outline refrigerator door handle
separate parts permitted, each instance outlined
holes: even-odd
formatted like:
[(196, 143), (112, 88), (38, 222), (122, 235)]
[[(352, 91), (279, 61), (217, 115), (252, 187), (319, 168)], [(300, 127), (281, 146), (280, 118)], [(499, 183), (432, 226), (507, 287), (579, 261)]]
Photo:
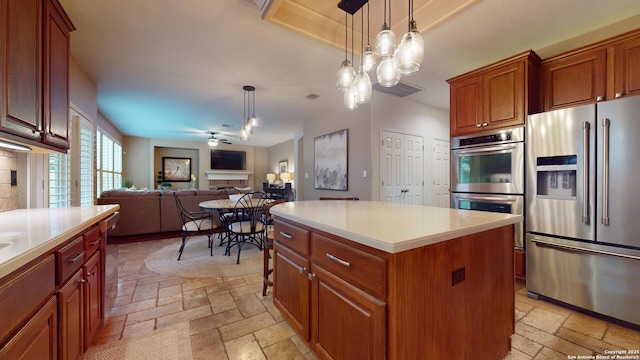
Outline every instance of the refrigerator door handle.
[(602, 126), (603, 126), (603, 165), (602, 169), (603, 173), (602, 185), (603, 183), (602, 192), (602, 217), (601, 221), (603, 225), (609, 225), (609, 175), (610, 147), (610, 120), (604, 117)]
[(590, 194), (589, 190), (590, 182), (589, 184), (590, 164), (590, 124), (588, 121), (584, 121), (582, 126), (583, 130), (583, 167), (584, 171), (583, 176), (583, 210), (582, 219), (583, 223), (588, 224), (590, 223), (589, 205), (589, 194)]
[(606, 251), (592, 249), (574, 246), (554, 243), (545, 241), (538, 239), (531, 239), (531, 243), (532, 242), (539, 246), (559, 249), (563, 250), (580, 252), (600, 255), (615, 256), (635, 260), (640, 260), (640, 257), (632, 255), (625, 254)]

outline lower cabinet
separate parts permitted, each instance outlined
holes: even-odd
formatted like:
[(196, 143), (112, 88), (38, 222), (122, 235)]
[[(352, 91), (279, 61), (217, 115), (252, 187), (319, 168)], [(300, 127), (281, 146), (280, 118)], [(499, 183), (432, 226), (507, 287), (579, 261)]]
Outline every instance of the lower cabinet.
[(57, 306), (56, 297), (52, 296), (38, 312), (20, 329), (18, 333), (7, 342), (0, 350), (0, 359), (58, 359), (57, 340), (58, 336), (57, 315)]
[(84, 297), (85, 301), (84, 312), (85, 325), (84, 347), (86, 350), (91, 344), (92, 340), (101, 324), (103, 316), (102, 301), (102, 295), (103, 281), (100, 275), (102, 272), (102, 263), (101, 258), (102, 252), (97, 250), (84, 265), (84, 273), (85, 277), (84, 288)]
[(59, 328), (59, 349), (60, 359), (81, 359), (84, 352), (84, 333), (83, 329), (84, 323), (84, 275), (81, 268), (59, 289), (58, 294)]
[(310, 300), (309, 302), (310, 287), (307, 272), (309, 261), (281, 244), (276, 244), (276, 248), (274, 260), (274, 266), (277, 270), (274, 274), (274, 283), (287, 284), (287, 286), (282, 286), (274, 289), (274, 302), (288, 320), (291, 325), (305, 340), (309, 341), (309, 323), (310, 315), (309, 310)]

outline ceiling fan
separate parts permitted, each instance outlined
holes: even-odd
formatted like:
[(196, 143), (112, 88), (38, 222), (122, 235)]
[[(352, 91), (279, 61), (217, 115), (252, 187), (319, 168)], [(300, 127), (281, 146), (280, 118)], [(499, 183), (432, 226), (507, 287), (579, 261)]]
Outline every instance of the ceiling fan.
[(207, 141), (208, 145), (212, 147), (214, 147), (218, 145), (220, 143), (228, 144), (232, 144), (229, 140), (222, 138), (216, 138), (216, 134), (220, 134), (221, 133), (211, 132), (211, 136)]

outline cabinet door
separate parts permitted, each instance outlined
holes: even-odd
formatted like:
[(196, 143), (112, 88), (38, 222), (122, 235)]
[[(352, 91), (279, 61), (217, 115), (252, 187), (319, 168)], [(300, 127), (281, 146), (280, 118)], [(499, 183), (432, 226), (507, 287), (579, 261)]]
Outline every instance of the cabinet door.
[(543, 111), (597, 102), (605, 99), (606, 73), (606, 49), (598, 49), (565, 57), (543, 63), (541, 67), (542, 79), (541, 84), (543, 96)]
[(321, 358), (336, 359), (384, 359), (386, 352), (386, 304), (341, 279), (320, 267), (313, 264), (311, 272), (315, 275), (312, 287), (312, 334), (311, 345), (313, 349)]
[(614, 85), (614, 92), (616, 98), (624, 96), (640, 95), (640, 36), (638, 38), (627, 40), (615, 46)]
[(310, 289), (308, 277), (308, 260), (295, 253), (278, 242), (277, 237), (274, 246), (274, 291), (273, 300), (274, 304), (282, 313), (292, 326), (301, 336), (304, 340), (309, 341), (309, 293)]
[(450, 83), (450, 109), (451, 136), (459, 135), (473, 132), (478, 130), (482, 124), (483, 120), (483, 113), (482, 76), (478, 75), (463, 79)]
[(68, 120), (69, 116), (69, 36), (70, 30), (65, 23), (63, 18), (49, 0), (45, 2), (44, 31), (44, 45), (43, 122), (44, 133), (43, 138), (44, 143), (65, 149), (69, 148)]
[(83, 272), (80, 268), (58, 292), (59, 308), (59, 350), (61, 359), (78, 359), (82, 358), (84, 346), (84, 333), (83, 329), (84, 325)]
[(40, 140), (41, 121), (42, 77), (41, 65), (42, 61), (41, 47), (42, 41), (41, 21), (42, 15), (42, 0), (0, 0), (0, 38), (2, 39), (0, 53), (0, 94), (2, 101), (0, 101), (0, 130), (9, 133), (31, 140)]
[(84, 266), (85, 284), (84, 291), (85, 307), (84, 305), (85, 325), (86, 333), (84, 339), (84, 345), (86, 349), (90, 346), (94, 336), (101, 323), (103, 315), (102, 306), (102, 280), (100, 275), (102, 271), (101, 251), (97, 250), (91, 257)]
[(484, 103), (484, 121), (482, 125), (485, 130), (489, 129), (522, 125), (525, 123), (526, 112), (525, 109), (525, 61), (519, 61), (514, 63), (508, 64), (488, 72), (484, 76), (484, 89), (483, 93)]
[(38, 312), (20, 329), (18, 333), (5, 344), (0, 350), (0, 359), (57, 359), (57, 339), (58, 335), (57, 324), (57, 306), (56, 297), (52, 296)]

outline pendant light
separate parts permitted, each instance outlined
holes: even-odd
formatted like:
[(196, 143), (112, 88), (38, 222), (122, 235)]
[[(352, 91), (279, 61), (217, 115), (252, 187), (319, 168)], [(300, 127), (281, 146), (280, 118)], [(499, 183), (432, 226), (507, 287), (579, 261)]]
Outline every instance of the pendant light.
[(386, 87), (390, 87), (394, 86), (399, 83), (400, 77), (400, 73), (398, 73), (394, 64), (393, 56), (387, 56), (382, 60), (378, 66), (377, 71), (377, 79), (380, 86)]
[[(257, 124), (257, 118), (255, 115), (255, 87), (250, 85), (243, 85), (243, 116), (244, 122), (240, 132), (240, 139), (243, 141), (248, 141), (251, 134), (252, 134), (254, 125), (253, 124), (255, 118), (255, 124)], [(253, 100), (253, 116), (249, 117), (248, 115), (252, 113), (251, 104)]]
[[(376, 40), (375, 51), (378, 56), (382, 57), (393, 56), (395, 49), (395, 35), (387, 23), (387, 0), (384, 0), (384, 19), (382, 27), (380, 33), (378, 33)], [(389, 1), (389, 22), (391, 22), (391, 4)]]
[(371, 100), (372, 86), (371, 81), (368, 73), (364, 71), (364, 10), (361, 17), (361, 47), (362, 51), (361, 62), (358, 73), (354, 81), (354, 85), (356, 101), (359, 104), (367, 103)]
[(400, 44), (396, 50), (393, 57), (394, 65), (399, 74), (404, 75), (411, 75), (419, 70), (424, 54), (424, 42), (422, 37), (417, 30), (417, 26), (415, 21), (413, 18), (413, 0), (409, 0), (408, 31), (403, 37)]
[[(346, 90), (344, 96), (344, 103), (346, 108), (350, 110), (356, 109), (359, 105), (357, 98), (357, 90), (355, 86), (355, 77), (354, 80), (351, 84)], [(352, 63), (354, 54), (353, 49), (354, 38), (353, 33), (354, 29), (353, 22), (353, 15), (351, 15), (351, 23), (352, 21), (351, 27), (352, 37), (351, 35), (352, 40), (351, 47), (352, 47), (351, 51)]]
[(377, 63), (376, 56), (369, 43), (370, 39), (369, 24), (370, 26), (370, 12), (369, 3), (367, 0), (367, 45), (363, 54), (362, 61), (363, 70), (367, 73), (371, 71), (376, 67)]
[(347, 32), (347, 12), (345, 12), (345, 60), (342, 62), (341, 67), (338, 71), (336, 84), (337, 88), (341, 91), (346, 91), (353, 84), (356, 75), (351, 62), (348, 60), (347, 55), (348, 35)]

